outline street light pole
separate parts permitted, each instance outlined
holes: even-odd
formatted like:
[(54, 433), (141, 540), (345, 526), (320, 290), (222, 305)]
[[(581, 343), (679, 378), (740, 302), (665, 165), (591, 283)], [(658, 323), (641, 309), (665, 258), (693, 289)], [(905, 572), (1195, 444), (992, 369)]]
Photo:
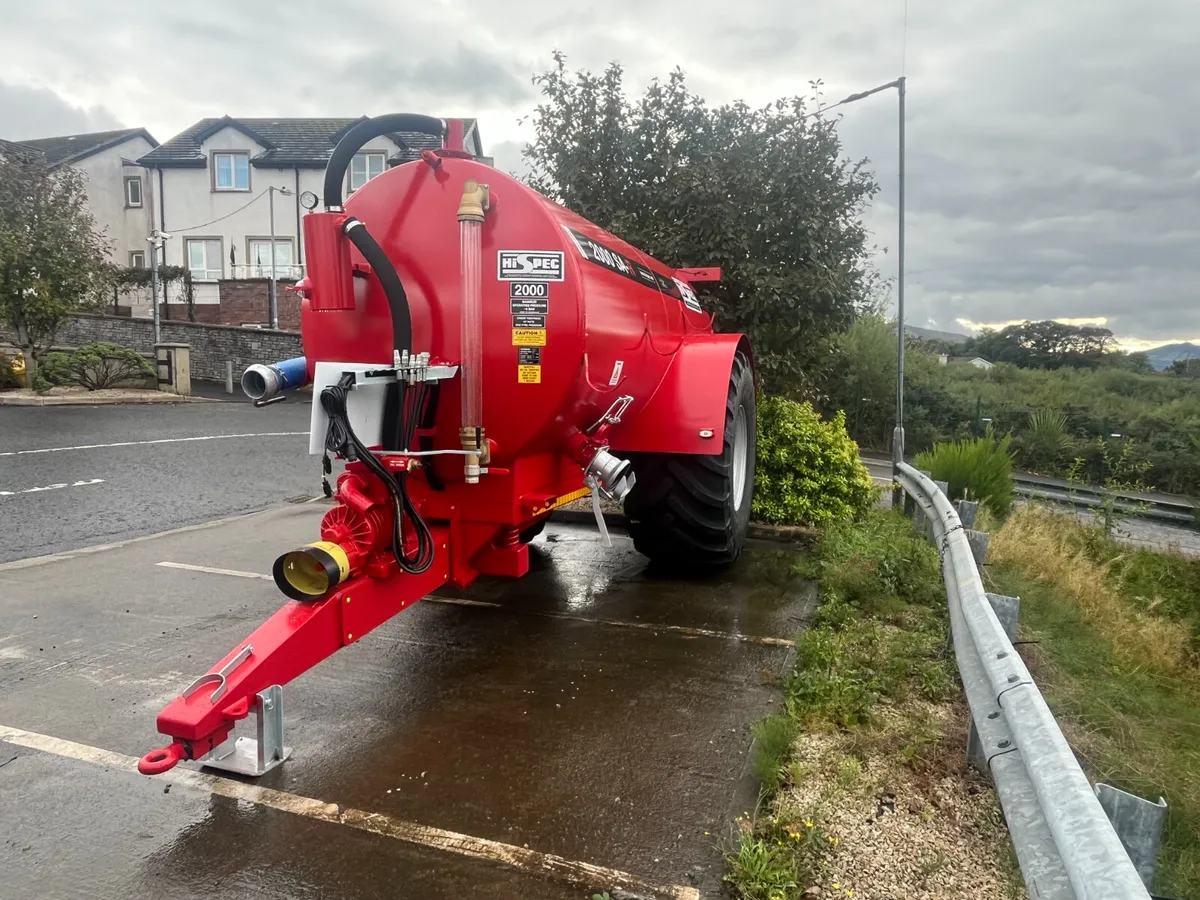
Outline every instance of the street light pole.
[(269, 203), (271, 272), (269, 287), (269, 323), (271, 328), (277, 329), (279, 325), (277, 294), (277, 277), (276, 256), (277, 250), (275, 238), (274, 203), (274, 193), (278, 192), (284, 196), (292, 196), (292, 191), (286, 188), (278, 188), (274, 186), (268, 186)]
[(893, 461), (896, 466), (904, 460), (904, 389), (905, 337), (904, 333), (905, 313), (904, 300), (905, 280), (905, 115), (906, 78), (902, 76), (896, 81), (899, 104), (899, 121), (898, 126), (899, 142), (898, 243), (898, 285), (897, 300), (898, 362), (896, 404), (896, 423), (893, 440)]
[(899, 104), (899, 127), (898, 132), (899, 158), (898, 242), (897, 313), (897, 333), (898, 363), (896, 389), (896, 421), (893, 437), (893, 461), (894, 469), (904, 458), (904, 408), (903, 404), (905, 339), (904, 340), (905, 242), (905, 119), (906, 77), (902, 76), (895, 80), (863, 92), (853, 94), (825, 109), (852, 103), (891, 88), (897, 89)]
[(276, 293), (276, 263), (275, 258), (276, 254), (275, 237), (274, 208), (273, 200), (275, 189), (272, 185), (268, 188), (269, 200), (270, 235), (271, 275), (269, 290), (269, 324), (272, 329), (276, 329), (278, 325), (277, 300)]

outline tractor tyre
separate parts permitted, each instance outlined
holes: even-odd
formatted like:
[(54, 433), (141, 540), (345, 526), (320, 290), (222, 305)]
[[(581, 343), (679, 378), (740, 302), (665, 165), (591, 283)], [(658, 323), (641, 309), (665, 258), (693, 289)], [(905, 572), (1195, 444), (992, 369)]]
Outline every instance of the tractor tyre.
[(734, 357), (727, 396), (722, 453), (715, 455), (652, 453), (629, 454), (637, 480), (624, 504), (636, 550), (657, 563), (672, 567), (719, 567), (731, 564), (740, 556), (748, 529), (754, 482), (756, 434), (756, 400), (753, 376), (747, 356), (740, 351)]

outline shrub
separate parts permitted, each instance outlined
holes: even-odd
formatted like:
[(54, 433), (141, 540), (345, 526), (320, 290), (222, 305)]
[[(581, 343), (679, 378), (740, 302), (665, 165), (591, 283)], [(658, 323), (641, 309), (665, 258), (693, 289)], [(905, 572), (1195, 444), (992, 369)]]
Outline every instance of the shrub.
[(832, 419), (822, 420), (810, 404), (797, 402), (778, 397), (765, 397), (758, 407), (757, 465), (753, 513), (757, 520), (772, 524), (822, 525), (841, 519), (858, 516), (874, 504), (878, 492), (858, 453), (858, 448), (846, 432), (844, 413), (839, 411)]
[(1028, 426), (1019, 439), (1021, 460), (1024, 465), (1035, 471), (1056, 470), (1071, 442), (1066, 414), (1048, 409), (1038, 409), (1030, 414)]
[(12, 366), (14, 361), (3, 355), (0, 355), (0, 390), (7, 390), (21, 387), (21, 380)]
[(46, 381), (55, 386), (63, 386), (75, 383), (70, 362), (70, 354), (62, 352), (51, 352), (43, 361), (39, 367), (38, 372)]
[(948, 495), (952, 498), (965, 498), (985, 503), (997, 516), (1005, 517), (1012, 507), (1013, 493), (1011, 435), (998, 440), (991, 435), (978, 438), (938, 444), (931, 450), (917, 455), (916, 462), (918, 468), (930, 471), (934, 480), (946, 481), (949, 485)]
[(105, 342), (96, 342), (84, 346), (68, 354), (50, 354), (43, 366), (45, 378), (52, 383), (61, 384), (76, 383), (91, 391), (109, 388), (128, 381), (153, 375), (155, 371), (144, 358), (134, 350)]

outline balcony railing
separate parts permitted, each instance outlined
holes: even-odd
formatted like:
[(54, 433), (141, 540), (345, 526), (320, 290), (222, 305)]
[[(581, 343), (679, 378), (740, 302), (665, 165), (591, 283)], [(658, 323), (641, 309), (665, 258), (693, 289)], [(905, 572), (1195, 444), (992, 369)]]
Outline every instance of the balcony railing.
[[(269, 264), (256, 264), (239, 264), (230, 266), (228, 277), (236, 280), (253, 279), (268, 279), (272, 277), (272, 270)], [(304, 276), (305, 266), (300, 264), (296, 265), (285, 265), (277, 263), (275, 267), (275, 276), (277, 280), (298, 280)]]

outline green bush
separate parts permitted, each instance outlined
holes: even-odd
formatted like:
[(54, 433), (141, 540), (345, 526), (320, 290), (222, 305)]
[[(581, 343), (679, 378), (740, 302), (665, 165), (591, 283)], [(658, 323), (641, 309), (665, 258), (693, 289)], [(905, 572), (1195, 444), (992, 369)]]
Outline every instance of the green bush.
[(1008, 434), (998, 441), (992, 434), (979, 438), (936, 444), (932, 450), (918, 454), (916, 458), (917, 468), (930, 471), (934, 480), (945, 481), (949, 484), (948, 496), (954, 499), (965, 498), (982, 502), (997, 515), (1003, 517), (1011, 510), (1013, 495), (1012, 467), (1013, 463), (1012, 438)]
[(133, 380), (144, 379), (154, 374), (154, 370), (146, 360), (134, 350), (105, 342), (95, 342), (79, 348), (69, 354), (55, 353), (48, 356), (40, 372), (46, 380), (54, 384), (78, 384), (90, 391), (105, 389)]
[(21, 387), (21, 380), (12, 367), (13, 361), (6, 356), (0, 354), (0, 390), (4, 390), (13, 389)]
[(38, 369), (39, 373), (46, 381), (55, 386), (63, 386), (73, 384), (74, 380), (70, 360), (70, 354), (62, 352), (52, 352), (43, 360)]
[(857, 446), (847, 433), (844, 413), (838, 412), (831, 420), (822, 420), (809, 403), (800, 403), (780, 397), (765, 397), (758, 407), (757, 468), (752, 512), (757, 520), (771, 524), (820, 525), (859, 515), (874, 504), (878, 491), (860, 459)]

